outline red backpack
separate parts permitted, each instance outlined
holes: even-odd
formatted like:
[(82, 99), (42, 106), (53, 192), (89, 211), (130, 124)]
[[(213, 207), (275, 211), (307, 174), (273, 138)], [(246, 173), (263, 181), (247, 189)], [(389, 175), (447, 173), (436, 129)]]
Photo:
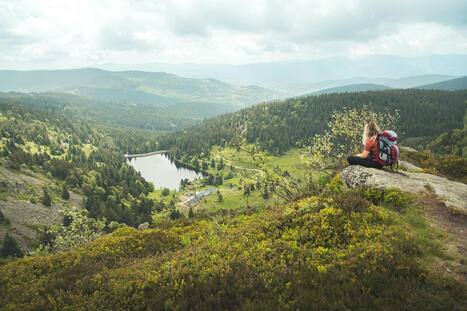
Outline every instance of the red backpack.
[(376, 159), (382, 166), (390, 166), (391, 170), (394, 172), (393, 168), (396, 167), (396, 172), (398, 169), (399, 159), (400, 157), (400, 153), (397, 140), (398, 139), (397, 134), (393, 131), (384, 131), (378, 134), (378, 142), (380, 151)]

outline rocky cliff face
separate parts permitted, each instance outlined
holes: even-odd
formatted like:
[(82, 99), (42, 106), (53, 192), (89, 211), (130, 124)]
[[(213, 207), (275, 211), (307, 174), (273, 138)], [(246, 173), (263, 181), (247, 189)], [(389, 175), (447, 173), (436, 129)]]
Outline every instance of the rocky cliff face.
[(341, 171), (341, 178), (345, 188), (356, 188), (360, 187), (367, 188), (373, 188), (383, 190), (389, 188), (399, 188), (400, 190), (418, 193), (427, 191), (432, 192), (442, 198), (447, 206), (467, 212), (467, 185), (457, 182), (451, 181), (441, 177), (424, 173), (413, 173), (405, 172), (393, 173), (389, 171), (363, 167), (361, 166), (350, 166)]
[(63, 218), (61, 210), (70, 210), (74, 208), (83, 208), (83, 197), (76, 193), (69, 191), (70, 195), (70, 199), (66, 201), (62, 200), (58, 197), (60, 193), (55, 193), (54, 198), (50, 207), (45, 206), (40, 203), (40, 198), (42, 195), (42, 187), (46, 186), (51, 189), (53, 181), (44, 176), (34, 176), (15, 171), (11, 171), (0, 165), (0, 210), (4, 216), (10, 221), (10, 224), (6, 225), (0, 223), (0, 246), (3, 245), (3, 241), (7, 233), (15, 239), (22, 251), (30, 250), (35, 244), (35, 240), (39, 231), (38, 228), (62, 223)]

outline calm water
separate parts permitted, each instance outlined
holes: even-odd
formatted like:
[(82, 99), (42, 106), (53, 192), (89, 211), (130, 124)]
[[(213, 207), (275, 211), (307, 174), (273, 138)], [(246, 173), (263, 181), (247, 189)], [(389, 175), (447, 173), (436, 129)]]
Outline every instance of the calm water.
[(135, 168), (148, 181), (153, 182), (155, 189), (163, 188), (165, 187), (172, 190), (179, 189), (180, 183), (181, 180), (187, 178), (190, 180), (203, 176), (201, 172), (197, 172), (191, 169), (172, 162), (166, 155), (162, 154), (150, 155), (152, 156), (134, 158), (128, 159), (127, 162)]

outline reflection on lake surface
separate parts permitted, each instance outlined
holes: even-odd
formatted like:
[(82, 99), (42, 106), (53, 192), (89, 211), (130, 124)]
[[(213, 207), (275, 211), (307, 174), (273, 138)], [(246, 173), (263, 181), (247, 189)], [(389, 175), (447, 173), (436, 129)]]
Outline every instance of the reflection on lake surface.
[(180, 183), (181, 180), (187, 178), (190, 180), (203, 176), (201, 172), (196, 172), (195, 170), (179, 164), (173, 161), (165, 154), (157, 154), (151, 156), (132, 158), (130, 158), (126, 161), (137, 170), (148, 181), (154, 183), (155, 189), (164, 188), (168, 188), (172, 190), (179, 189)]

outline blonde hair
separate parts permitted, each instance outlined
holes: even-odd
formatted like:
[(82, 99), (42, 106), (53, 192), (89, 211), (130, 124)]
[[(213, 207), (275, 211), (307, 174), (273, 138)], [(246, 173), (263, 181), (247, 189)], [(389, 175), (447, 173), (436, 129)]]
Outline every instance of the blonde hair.
[(378, 126), (374, 121), (371, 121), (365, 125), (364, 130), (362, 137), (362, 142), (364, 146), (366, 142), (366, 141), (368, 138), (375, 139), (377, 138), (377, 136), (380, 132), (380, 130)]

